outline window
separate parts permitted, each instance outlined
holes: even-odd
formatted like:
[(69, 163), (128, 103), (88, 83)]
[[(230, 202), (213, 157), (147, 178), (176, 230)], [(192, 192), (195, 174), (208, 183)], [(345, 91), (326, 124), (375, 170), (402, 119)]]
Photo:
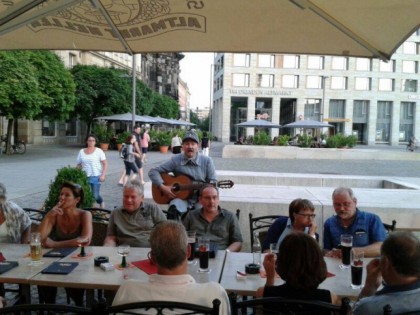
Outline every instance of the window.
[(334, 118), (345, 118), (345, 100), (330, 100), (329, 113), (329, 117)]
[(368, 112), (369, 101), (365, 100), (355, 100), (353, 104), (353, 118), (362, 118), (367, 116)]
[[(235, 53), (233, 56), (233, 65), (236, 67), (249, 67), (250, 65), (250, 54), (245, 54)], [(222, 67), (223, 65), (223, 60), (222, 62)]]
[(282, 78), (282, 87), (285, 88), (298, 88), (298, 84), (299, 76), (295, 75), (283, 75)]
[(370, 78), (366, 78), (356, 77), (355, 80), (355, 90), (363, 90), (367, 91), (371, 90), (371, 80)]
[(356, 70), (359, 71), (370, 71), (371, 69), (371, 60), (367, 58), (356, 58)]
[(332, 57), (332, 70), (347, 70), (348, 60), (346, 57)]
[(347, 78), (345, 77), (333, 77), (335, 76), (331, 77), (331, 89), (338, 90), (345, 90), (347, 87)]
[(76, 64), (76, 55), (72, 53), (69, 53), (69, 68), (73, 68)]
[(379, 63), (379, 71), (382, 72), (394, 72), (395, 70), (395, 61), (393, 60), (391, 60), (387, 62), (381, 61)]
[(379, 80), (379, 91), (393, 91), (394, 89), (394, 81), (393, 79), (381, 78)]
[(417, 92), (417, 80), (403, 79), (402, 82), (402, 91), (405, 92)]
[(414, 42), (407, 42), (407, 41), (403, 43), (403, 53), (406, 54), (417, 54), (417, 44)]
[(249, 85), (249, 74), (233, 74), (233, 86), (242, 87), (248, 87)]
[(293, 55), (284, 55), (283, 58), (283, 68), (294, 69), (298, 69), (299, 67), (299, 56)]
[(42, 136), (48, 136), (52, 137), (56, 136), (56, 124), (55, 122), (51, 122), (47, 120), (42, 120)]
[(259, 67), (274, 68), (275, 58), (275, 56), (274, 55), (264, 54), (259, 54), (258, 57), (258, 65)]
[(270, 87), (270, 88), (274, 87), (274, 75), (263, 74), (259, 74), (258, 77), (258, 87)]
[(402, 72), (405, 73), (416, 73), (417, 71), (417, 62), (415, 61), (411, 61), (403, 60), (402, 63)]
[(324, 69), (324, 57), (318, 56), (308, 56), (308, 69)]
[(73, 117), (65, 122), (65, 130), (66, 136), (77, 136), (77, 122), (76, 118)]
[(304, 111), (304, 115), (305, 119), (319, 120), (320, 118), (321, 99), (306, 99), (306, 101)]
[(322, 88), (322, 76), (307, 76), (306, 81), (306, 86), (307, 88), (320, 89)]
[(378, 101), (377, 106), (377, 118), (376, 131), (375, 140), (378, 142), (389, 142), (390, 138), (391, 124), (392, 102), (388, 101)]

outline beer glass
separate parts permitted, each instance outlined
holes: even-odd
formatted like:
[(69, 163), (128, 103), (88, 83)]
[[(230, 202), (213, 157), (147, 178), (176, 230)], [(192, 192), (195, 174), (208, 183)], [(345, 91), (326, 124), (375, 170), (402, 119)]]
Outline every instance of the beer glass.
[(349, 268), (350, 266), (350, 255), (353, 243), (353, 235), (343, 234), (340, 238), (341, 242), (342, 262), (343, 263), (339, 266), (342, 268)]
[(30, 236), (30, 252), (31, 260), (30, 265), (37, 265), (42, 264), (41, 257), (42, 259), (42, 257), (41, 236), (39, 232), (32, 232)]
[(189, 264), (193, 264), (194, 262), (195, 254), (196, 236), (196, 232), (194, 231), (188, 231), (187, 233), (188, 239), (188, 243), (190, 247), (190, 254), (188, 258), (188, 262)]
[(201, 272), (209, 272), (209, 258), (210, 242), (208, 238), (199, 238), (198, 243), (199, 264), (199, 267), (198, 271)]
[(352, 289), (361, 289), (362, 287), (363, 264), (364, 252), (360, 250), (354, 250), (354, 248), (351, 252), (351, 285)]

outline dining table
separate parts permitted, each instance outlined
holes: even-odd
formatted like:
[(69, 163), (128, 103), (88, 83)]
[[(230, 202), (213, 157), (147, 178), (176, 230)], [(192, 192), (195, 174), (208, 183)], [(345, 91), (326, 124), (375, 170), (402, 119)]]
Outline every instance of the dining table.
[[(245, 273), (245, 265), (253, 262), (253, 257), (252, 253), (238, 253), (228, 252), (226, 258), (220, 284), (228, 293), (232, 292), (244, 296), (256, 296), (257, 289), (264, 286), (266, 281), (265, 272), (262, 266), (259, 274), (246, 274), (246, 276), (242, 276), (237, 272)], [(361, 289), (352, 289), (351, 284), (351, 268), (341, 268), (341, 259), (329, 257), (324, 257), (327, 267), (328, 272), (327, 277), (319, 286), (318, 288), (327, 289), (334, 293), (340, 297), (347, 297), (353, 300), (357, 299)], [(285, 282), (278, 275), (275, 280), (275, 285), (280, 285)], [(363, 274), (362, 283), (364, 283), (366, 276), (366, 270), (364, 267)], [(371, 259), (365, 258), (363, 263), (367, 264)]]

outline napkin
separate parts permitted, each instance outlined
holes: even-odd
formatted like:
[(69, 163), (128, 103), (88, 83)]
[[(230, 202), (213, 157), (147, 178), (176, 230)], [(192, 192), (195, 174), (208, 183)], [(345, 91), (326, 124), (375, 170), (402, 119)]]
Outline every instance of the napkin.
[(132, 264), (146, 273), (150, 275), (151, 274), (153, 274), (157, 273), (157, 265), (150, 263), (152, 262), (148, 259), (144, 259), (146, 260), (143, 260), (132, 262)]
[(45, 257), (50, 257), (63, 258), (65, 257), (76, 250), (78, 248), (74, 247), (65, 247), (63, 248), (55, 248), (49, 251), (42, 256)]
[(1, 261), (0, 264), (0, 274), (2, 274), (19, 265), (17, 261)]
[(41, 271), (41, 273), (46, 274), (68, 274), (74, 270), (79, 264), (78, 262), (54, 262), (51, 264), (46, 268)]
[(327, 278), (329, 277), (333, 277), (336, 275), (332, 273), (331, 272), (327, 271)]
[(0, 251), (0, 262), (5, 261), (6, 260), (2, 253)]

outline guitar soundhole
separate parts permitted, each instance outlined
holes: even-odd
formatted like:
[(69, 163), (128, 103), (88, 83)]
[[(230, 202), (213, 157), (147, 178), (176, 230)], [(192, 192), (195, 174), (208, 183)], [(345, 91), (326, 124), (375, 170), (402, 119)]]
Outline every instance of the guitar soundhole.
[(180, 185), (177, 183), (176, 183), (172, 185), (172, 190), (175, 192), (180, 191)]

